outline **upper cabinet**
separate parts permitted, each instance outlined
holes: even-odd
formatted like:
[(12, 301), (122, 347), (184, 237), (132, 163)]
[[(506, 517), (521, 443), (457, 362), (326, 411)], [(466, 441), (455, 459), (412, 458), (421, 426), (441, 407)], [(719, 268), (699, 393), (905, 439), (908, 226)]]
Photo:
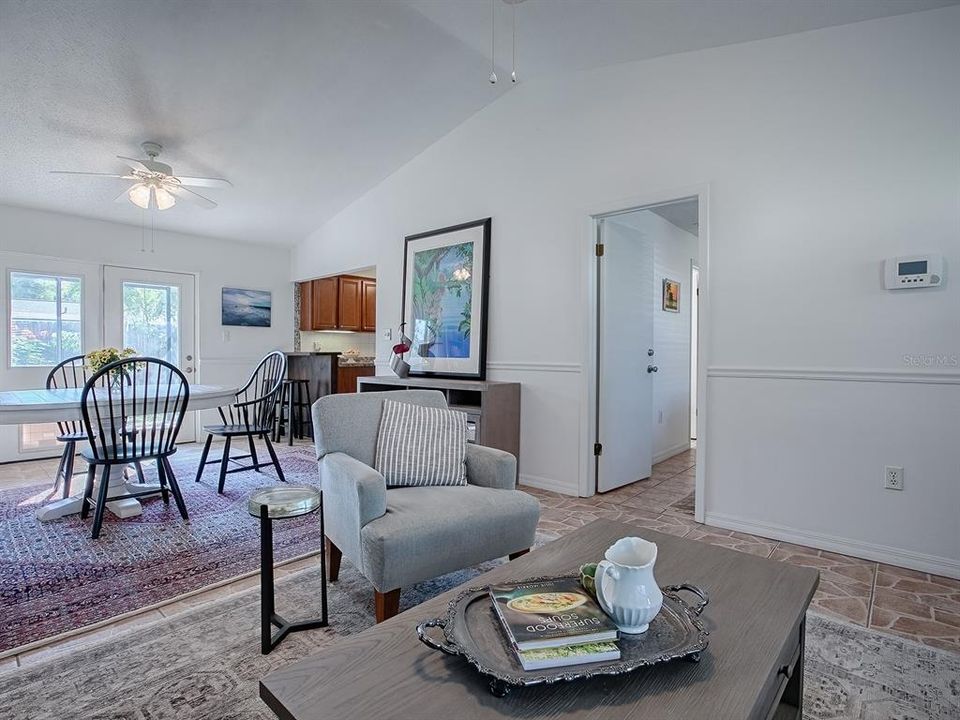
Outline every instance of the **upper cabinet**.
[(343, 330), (361, 332), (374, 332), (376, 328), (376, 280), (372, 278), (344, 275), (300, 283), (299, 289), (301, 306), (300, 330)]
[(312, 281), (312, 330), (328, 330), (339, 329), (339, 277), (318, 279)]
[(361, 321), (362, 315), (362, 301), (361, 278), (357, 277), (340, 276), (339, 281), (339, 291), (338, 300), (339, 320), (338, 329), (360, 332), (362, 325)]
[(376, 332), (376, 279), (364, 278), (361, 283), (362, 295), (362, 307), (361, 330), (365, 332)]

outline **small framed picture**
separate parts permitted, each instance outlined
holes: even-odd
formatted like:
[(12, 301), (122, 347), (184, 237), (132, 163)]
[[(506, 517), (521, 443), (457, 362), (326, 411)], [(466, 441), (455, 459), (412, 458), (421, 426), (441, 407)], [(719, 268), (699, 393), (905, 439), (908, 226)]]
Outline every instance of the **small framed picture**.
[(679, 312), (680, 290), (680, 282), (664, 278), (662, 292), (662, 310), (672, 312)]

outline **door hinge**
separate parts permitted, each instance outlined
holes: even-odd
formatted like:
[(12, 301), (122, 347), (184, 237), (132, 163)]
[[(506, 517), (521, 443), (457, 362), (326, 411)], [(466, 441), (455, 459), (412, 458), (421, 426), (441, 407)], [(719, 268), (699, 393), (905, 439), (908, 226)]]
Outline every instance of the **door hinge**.
[(595, 246), (595, 253), (597, 257), (602, 257), (604, 254), (604, 243), (597, 243)]
[(602, 455), (602, 453), (603, 447), (601, 443), (597, 442), (598, 443), (594, 443), (594, 456), (598, 456)]

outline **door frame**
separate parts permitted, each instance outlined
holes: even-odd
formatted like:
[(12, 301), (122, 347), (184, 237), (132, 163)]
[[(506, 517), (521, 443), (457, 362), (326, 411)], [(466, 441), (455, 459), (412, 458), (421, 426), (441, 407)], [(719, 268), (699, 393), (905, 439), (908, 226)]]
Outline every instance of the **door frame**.
[(581, 437), (581, 448), (579, 480), (579, 495), (586, 498), (595, 494), (596, 480), (594, 469), (593, 445), (596, 439), (596, 351), (598, 340), (598, 313), (595, 247), (598, 235), (598, 221), (601, 217), (633, 211), (678, 200), (697, 197), (698, 203), (698, 264), (700, 268), (700, 279), (697, 387), (697, 456), (695, 490), (695, 520), (703, 522), (705, 514), (706, 460), (708, 447), (706, 422), (707, 414), (706, 374), (710, 344), (710, 290), (709, 183), (663, 190), (638, 196), (607, 201), (585, 210), (579, 252), (581, 259), (581, 306), (583, 310), (581, 321), (586, 329), (583, 351), (581, 383), (581, 406), (586, 412), (581, 413), (580, 431)]

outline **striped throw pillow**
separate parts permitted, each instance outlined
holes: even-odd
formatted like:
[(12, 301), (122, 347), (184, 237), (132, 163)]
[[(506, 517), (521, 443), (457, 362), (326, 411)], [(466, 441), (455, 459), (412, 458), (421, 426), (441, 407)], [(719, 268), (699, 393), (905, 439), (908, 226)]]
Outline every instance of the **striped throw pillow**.
[(442, 408), (426, 407), (409, 403), (384, 400), (376, 451), (375, 468), (385, 477), (387, 487), (410, 486), (447, 486), (466, 485), (466, 470), (465, 466), (467, 427), (467, 417), (465, 413)]

